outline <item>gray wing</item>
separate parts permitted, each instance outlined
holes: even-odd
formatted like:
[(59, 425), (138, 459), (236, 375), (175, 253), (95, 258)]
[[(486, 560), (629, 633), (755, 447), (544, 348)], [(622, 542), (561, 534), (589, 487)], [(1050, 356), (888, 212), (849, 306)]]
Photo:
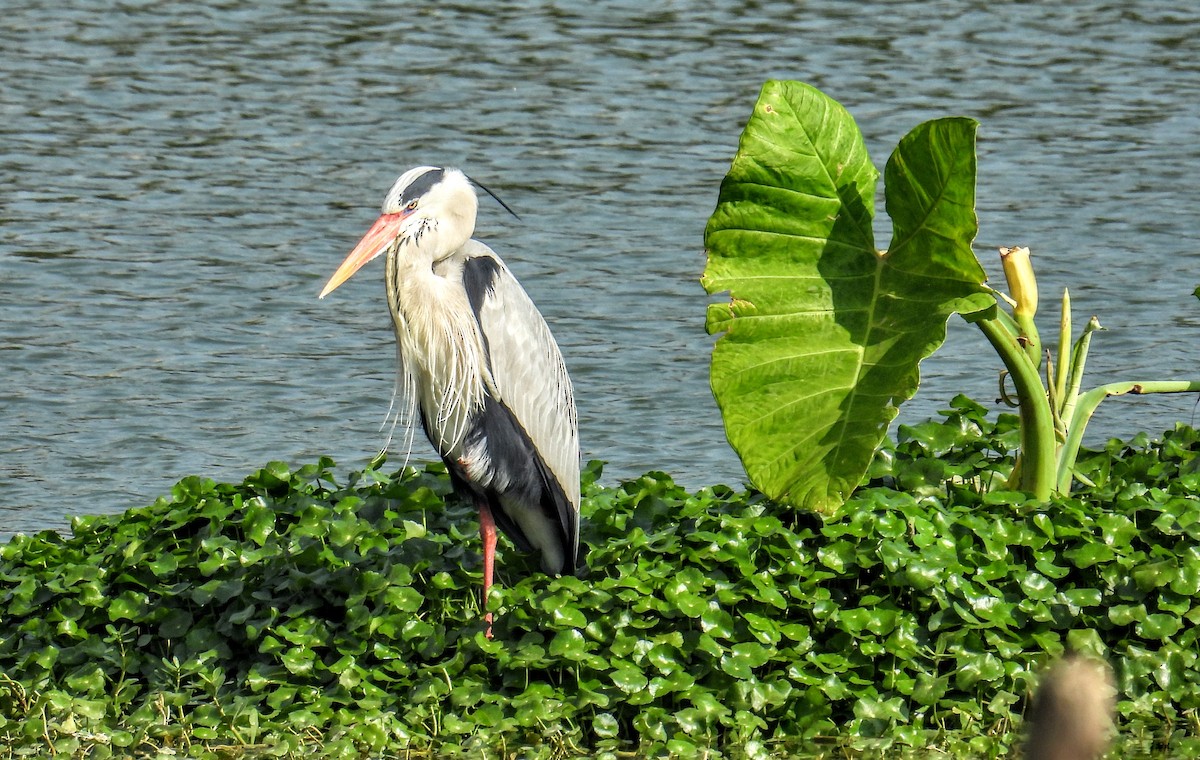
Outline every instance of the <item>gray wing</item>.
[(501, 259), (487, 246), (471, 239), (461, 251), (466, 257), (463, 275), (464, 284), (486, 341), (490, 364), (493, 395), (509, 409), (524, 429), (563, 490), (572, 507), (573, 534), (578, 537), (578, 513), (580, 498), (580, 455), (577, 427), (577, 414), (572, 387), (561, 353), (544, 319), (532, 301)]

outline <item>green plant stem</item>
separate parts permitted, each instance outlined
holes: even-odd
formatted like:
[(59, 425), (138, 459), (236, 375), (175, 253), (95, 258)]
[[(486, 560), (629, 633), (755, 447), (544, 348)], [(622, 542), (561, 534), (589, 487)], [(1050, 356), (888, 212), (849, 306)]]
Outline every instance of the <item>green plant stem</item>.
[(1055, 396), (1058, 402), (1057, 413), (1061, 420), (1066, 400), (1066, 393), (1070, 363), (1070, 349), (1072, 329), (1072, 322), (1071, 303), (1068, 289), (1064, 288), (1062, 302), (1059, 335), (1057, 350), (1057, 361), (1055, 369)]
[[(1062, 399), (1059, 415), (1065, 428), (1069, 430), (1073, 427), (1083, 375), (1090, 346), (1092, 333), (1102, 328), (1097, 318), (1093, 315), (1086, 324), (1080, 337), (1075, 341), (1069, 365), (1069, 374), (1066, 391)], [(1086, 427), (1086, 418), (1083, 423)]]
[(1037, 328), (1032, 315), (1016, 314), (1015, 320), (1020, 329), (1021, 343), (1025, 352), (1036, 369), (1040, 368), (1042, 359), (1042, 346)]
[(1061, 443), (1065, 438), (1065, 425), (1060, 415), (1062, 400), (1058, 395), (1057, 370), (1055, 363), (1051, 358), (1048, 348), (1045, 354), (1045, 386), (1049, 404), (1056, 441)]
[(1066, 439), (1059, 454), (1058, 469), (1058, 480), (1055, 490), (1060, 493), (1067, 493), (1070, 488), (1075, 464), (1087, 424), (1101, 402), (1108, 397), (1129, 394), (1171, 393), (1200, 392), (1200, 380), (1195, 381), (1143, 381), (1117, 382), (1100, 386), (1078, 396)]
[(1038, 372), (1038, 368), (1014, 333), (996, 315), (997, 309), (992, 315), (974, 320), (1000, 356), (1009, 372), (1018, 396), (1021, 425), (1021, 455), (1019, 487), (1042, 501), (1048, 500), (1055, 486), (1055, 446), (1054, 425), (1047, 395)]

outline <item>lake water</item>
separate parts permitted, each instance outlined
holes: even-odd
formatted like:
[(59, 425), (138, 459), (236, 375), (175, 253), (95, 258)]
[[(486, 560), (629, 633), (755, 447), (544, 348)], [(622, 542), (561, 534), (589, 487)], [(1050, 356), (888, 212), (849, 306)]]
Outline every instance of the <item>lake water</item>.
[[(0, 535), (62, 526), (70, 514), (112, 512), (147, 503), (189, 473), (235, 481), (272, 459), (302, 464), (331, 454), (344, 472), (361, 466), (381, 446), (393, 375), (392, 340), (378, 261), (322, 302), (315, 294), (376, 215), (381, 196), (402, 170), (417, 164), (458, 165), (489, 186), (522, 216), (518, 222), (485, 197), (476, 234), (507, 259), (551, 323), (575, 380), (585, 458), (607, 459), (606, 481), (662, 469), (689, 486), (741, 481), (741, 467), (727, 444), (707, 383), (709, 337), (704, 333), (703, 228), (760, 86), (768, 78), (801, 79), (822, 88), (854, 113), (878, 167), (905, 132), (929, 117), (966, 114), (981, 120), (978, 254), (996, 277), (998, 245), (1024, 244), (1034, 249), (1046, 313), (1062, 286), (1071, 286), (1080, 323), (1095, 312), (1108, 329), (1094, 340), (1089, 380), (1200, 377), (1200, 236), (1196, 231), (1200, 159), (1200, 12), (1183, 3), (1086, 0), (1071, 3), (943, 2), (518, 2), (398, 4), (358, 1), (52, 3), (7, 2), (0, 42)], [(924, 388), (901, 412), (901, 422), (927, 419), (960, 390), (991, 402), (1000, 363), (978, 333), (955, 317), (947, 346), (923, 365)], [(1196, 396), (1107, 401), (1093, 424), (1092, 440), (1196, 420)], [(421, 440), (415, 458), (434, 457)]]

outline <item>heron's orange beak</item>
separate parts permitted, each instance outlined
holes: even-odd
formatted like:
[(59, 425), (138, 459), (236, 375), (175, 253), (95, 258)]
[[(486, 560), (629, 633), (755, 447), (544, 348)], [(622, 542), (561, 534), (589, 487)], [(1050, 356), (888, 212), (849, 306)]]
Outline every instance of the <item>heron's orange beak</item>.
[(401, 213), (381, 215), (345, 259), (326, 284), (318, 297), (323, 298), (348, 279), (363, 266), (387, 250), (400, 232), (400, 227), (409, 214)]

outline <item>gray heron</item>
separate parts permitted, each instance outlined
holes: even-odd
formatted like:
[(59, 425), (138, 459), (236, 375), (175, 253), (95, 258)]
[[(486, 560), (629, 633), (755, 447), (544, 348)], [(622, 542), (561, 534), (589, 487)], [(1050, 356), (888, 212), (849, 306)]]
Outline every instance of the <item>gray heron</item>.
[(547, 574), (574, 573), (578, 554), (580, 486), (577, 414), (570, 380), (559, 349), (545, 320), (498, 254), (473, 238), (479, 201), (470, 178), (457, 169), (420, 166), (403, 173), (385, 196), (381, 215), (331, 277), (319, 296), (326, 296), (372, 259), (384, 254), (386, 293), (397, 343), (397, 388), (403, 414), (417, 412), (427, 437), (446, 464), (455, 490), (478, 508), (483, 551), (483, 609), (493, 580), (497, 526), (522, 550), (540, 552), (541, 566)]

